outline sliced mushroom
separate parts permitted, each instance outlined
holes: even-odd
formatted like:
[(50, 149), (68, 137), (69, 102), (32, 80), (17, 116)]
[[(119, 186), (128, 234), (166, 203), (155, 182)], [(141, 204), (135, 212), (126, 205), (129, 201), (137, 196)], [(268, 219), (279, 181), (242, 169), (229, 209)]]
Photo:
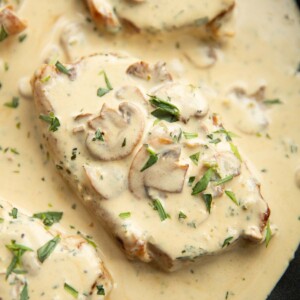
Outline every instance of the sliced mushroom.
[(164, 150), (159, 153), (159, 158), (157, 162), (146, 170), (142, 171), (141, 170), (149, 158), (149, 153), (146, 145), (142, 146), (135, 157), (130, 168), (129, 175), (129, 188), (134, 195), (138, 198), (147, 198), (146, 188), (154, 188), (164, 192), (176, 193), (180, 193), (182, 190), (188, 166), (187, 164), (180, 164), (179, 159), (181, 151), (180, 145), (173, 145), (164, 146)]
[(115, 33), (121, 29), (121, 25), (118, 18), (115, 13), (112, 6), (111, 5), (107, 0), (87, 0), (87, 3), (92, 17), (95, 22), (99, 28), (101, 30), (105, 29), (109, 32)]
[(94, 189), (102, 198), (106, 199), (110, 199), (119, 196), (126, 188), (127, 184), (126, 173), (124, 172), (124, 168), (109, 165), (99, 167), (84, 165), (83, 167), (88, 178), (90, 183)]
[(153, 66), (143, 61), (141, 61), (133, 64), (128, 67), (126, 72), (131, 75), (148, 81), (153, 80), (151, 81), (157, 82), (172, 81), (172, 77), (170, 73), (167, 71), (166, 67), (166, 63), (162, 62), (158, 62)]
[[(88, 122), (90, 127), (95, 130), (94, 132), (89, 132), (86, 141), (86, 146), (92, 155), (101, 160), (114, 160), (121, 159), (131, 154), (134, 149), (139, 142), (142, 136), (144, 128), (144, 116), (141, 110), (134, 104), (126, 102), (122, 102), (119, 106), (119, 112), (113, 109), (109, 108), (104, 104), (102, 107), (100, 115)], [(95, 133), (98, 129), (103, 134), (103, 138), (99, 139), (95, 139)]]
[(168, 101), (168, 98), (171, 103), (175, 105), (179, 110), (182, 121), (186, 122), (192, 117), (200, 118), (205, 116), (208, 111), (208, 105), (207, 101), (201, 93), (199, 88), (189, 85), (185, 85), (177, 83), (168, 83), (155, 90), (152, 94), (163, 100)]
[(25, 21), (20, 19), (14, 12), (12, 6), (8, 5), (0, 9), (0, 27), (3, 27), (8, 36), (11, 35), (17, 34), (21, 32), (26, 29), (27, 25)]

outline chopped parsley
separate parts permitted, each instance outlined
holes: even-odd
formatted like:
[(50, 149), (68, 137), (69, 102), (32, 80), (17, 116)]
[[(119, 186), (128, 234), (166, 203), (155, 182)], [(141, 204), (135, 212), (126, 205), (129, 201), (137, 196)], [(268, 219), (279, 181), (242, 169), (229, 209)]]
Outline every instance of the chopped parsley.
[(198, 133), (194, 133), (184, 132), (183, 130), (183, 134), (186, 140), (187, 139), (193, 139), (198, 137)]
[(28, 251), (33, 251), (32, 249), (26, 246), (20, 244), (16, 244), (15, 240), (12, 240), (10, 245), (6, 245), (6, 248), (12, 252), (13, 256), (12, 260), (10, 264), (7, 269), (6, 274), (6, 279), (8, 278), (11, 273), (22, 274), (26, 273), (26, 271), (20, 269), (16, 269), (19, 267), (21, 268), (22, 266), (21, 259), (24, 253)]
[(28, 286), (27, 282), (26, 282), (20, 294), (20, 300), (27, 300), (29, 299), (28, 290)]
[(75, 160), (77, 156), (77, 148), (73, 148), (72, 151), (71, 160)]
[(95, 131), (95, 135), (93, 139), (91, 140), (94, 141), (104, 141), (104, 133), (100, 131), (102, 130), (98, 129)]
[(209, 215), (211, 211), (212, 195), (210, 194), (203, 194), (202, 196), (206, 206), (207, 210), (209, 213)]
[(125, 137), (122, 143), (122, 147), (125, 147), (126, 145), (126, 137)]
[(234, 192), (227, 190), (225, 190), (225, 194), (238, 206), (239, 206), (239, 203)]
[(18, 213), (18, 209), (17, 208), (13, 208), (11, 212), (9, 213), (9, 217), (10, 215), (13, 219), (17, 219)]
[(266, 231), (266, 233), (265, 242), (267, 248), (272, 237), (272, 232), (270, 226), (269, 219), (267, 222)]
[(70, 70), (67, 69), (63, 64), (58, 61), (55, 63), (55, 66), (59, 72), (60, 72), (69, 76), (71, 75)]
[(42, 220), (44, 225), (49, 227), (53, 225), (54, 223), (58, 223), (61, 219), (63, 215), (63, 212), (40, 212), (42, 213), (37, 213), (33, 215), (33, 218), (36, 218)]
[(7, 38), (8, 36), (8, 34), (5, 29), (3, 25), (1, 25), (0, 34), (0, 42), (1, 42)]
[(103, 75), (104, 77), (105, 82), (106, 84), (106, 88), (101, 87), (99, 88), (98, 88), (97, 92), (97, 96), (101, 97), (105, 95), (110, 92), (110, 91), (114, 89), (113, 88), (109, 80), (105, 71), (104, 70), (100, 71), (99, 75)]
[(140, 172), (142, 172), (147, 169), (149, 168), (157, 162), (158, 158), (158, 154), (154, 152), (151, 148), (147, 147), (146, 149), (149, 154), (149, 157), (147, 161), (143, 167), (141, 168)]
[(74, 298), (78, 298), (79, 293), (78, 292), (77, 290), (67, 283), (64, 283), (64, 290), (74, 297)]
[(41, 82), (44, 83), (48, 82), (50, 80), (51, 76), (49, 75), (41, 79)]
[(181, 211), (180, 210), (178, 217), (178, 219), (185, 219), (188, 217)]
[(44, 121), (50, 125), (48, 130), (54, 132), (57, 131), (60, 126), (60, 122), (58, 118), (55, 116), (53, 112), (50, 112), (49, 115), (46, 115), (40, 114), (39, 119), (43, 120)]
[(203, 176), (196, 184), (193, 188), (192, 191), (192, 195), (196, 195), (202, 192), (206, 189), (213, 174), (213, 169), (211, 168), (209, 168), (204, 174)]
[(282, 104), (282, 101), (279, 99), (265, 99), (267, 100), (263, 100), (263, 103), (267, 105), (275, 105)]
[(233, 237), (234, 236), (229, 236), (231, 237), (226, 238), (223, 243), (222, 248), (229, 246), (231, 241), (232, 241)]
[(221, 139), (219, 138), (215, 138), (217, 139), (213, 139), (208, 142), (210, 143), (217, 144), (221, 142)]
[(221, 129), (220, 129), (216, 131), (212, 132), (215, 134), (215, 133), (224, 134), (226, 136), (226, 140), (228, 141), (232, 141), (233, 136), (234, 137), (238, 137), (239, 136), (234, 133), (229, 131), (228, 131), (223, 128)]
[(55, 238), (49, 241), (37, 250), (37, 252), (38, 260), (42, 263), (47, 259), (54, 250), (57, 245), (60, 241), (60, 236), (56, 236)]
[(17, 97), (13, 97), (11, 101), (12, 102), (8, 102), (4, 103), (4, 106), (11, 108), (17, 108), (19, 105), (19, 98)]
[(14, 154), (18, 155), (21, 153), (18, 152), (16, 148), (10, 148), (10, 152)]
[(163, 221), (168, 218), (170, 218), (170, 216), (165, 212), (164, 208), (161, 203), (159, 199), (155, 199), (154, 201), (153, 199), (153, 205), (154, 211), (155, 209), (158, 213), (161, 220), (162, 221)]
[(242, 161), (242, 159), (237, 147), (232, 143), (230, 141), (230, 146), (233, 153), (240, 161), (241, 163)]
[(97, 290), (97, 295), (105, 295), (105, 290), (103, 286), (104, 285), (98, 285), (96, 286)]
[(174, 105), (169, 102), (168, 102), (157, 97), (158, 96), (149, 95), (150, 99), (149, 102), (156, 108), (151, 114), (158, 119), (163, 120), (164, 120), (171, 123), (179, 120), (180, 114), (179, 109)]
[(194, 182), (196, 177), (195, 176), (191, 176), (190, 178), (189, 176), (188, 185), (188, 186), (192, 186), (193, 182)]
[(18, 39), (21, 44), (27, 37), (27, 34), (21, 34)]
[(119, 214), (119, 217), (122, 219), (126, 219), (130, 217), (131, 215), (131, 213), (129, 212), (123, 212)]
[(220, 185), (225, 183), (233, 179), (234, 176), (233, 175), (229, 175), (225, 177), (217, 181), (216, 181), (215, 185)]
[(189, 157), (193, 163), (197, 166), (198, 166), (199, 156), (200, 156), (200, 152), (196, 152), (198, 153), (193, 154), (190, 156)]

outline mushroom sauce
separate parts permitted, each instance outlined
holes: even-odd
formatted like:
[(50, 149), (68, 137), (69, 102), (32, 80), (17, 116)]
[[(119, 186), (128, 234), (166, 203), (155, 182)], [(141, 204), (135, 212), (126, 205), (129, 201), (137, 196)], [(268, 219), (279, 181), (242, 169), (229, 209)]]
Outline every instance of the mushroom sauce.
[[(0, 43), (0, 166), (1, 172), (0, 197), (29, 215), (50, 210), (64, 212), (59, 224), (66, 235), (73, 235), (79, 232), (91, 238), (115, 283), (109, 299), (246, 299), (265, 299), (287, 266), (299, 242), (300, 206), (298, 202), (300, 191), (299, 129), (300, 95), (300, 18), (295, 1), (237, 1), (234, 13), (234, 22), (228, 30), (226, 40), (204, 42), (196, 36), (187, 34), (186, 28), (157, 34), (150, 33), (140, 34), (119, 33), (115, 35), (100, 34), (92, 23), (85, 5), (80, 1), (71, 0), (63, 1), (25, 0), (12, 2), (17, 8), (17, 14), (29, 23), (27, 29), (18, 35), (13, 36)], [(265, 243), (258, 245), (240, 245), (231, 251), (210, 257), (172, 273), (166, 273), (143, 263), (127, 260), (124, 254), (93, 216), (89, 214), (65, 182), (59, 177), (56, 168), (52, 165), (38, 128), (41, 124), (35, 111), (29, 80), (42, 63), (57, 61), (68, 63), (94, 53), (115, 53), (121, 50), (128, 55), (153, 64), (163, 60), (175, 80), (200, 89), (207, 99), (211, 112), (219, 114), (226, 129), (235, 133), (234, 141), (238, 144), (251, 170), (261, 185), (261, 192), (271, 209), (270, 228), (274, 234), (267, 247)], [(159, 216), (149, 205), (137, 204), (142, 211), (149, 207), (148, 219), (144, 221), (145, 226), (159, 237), (161, 243), (176, 256), (180, 246), (197, 224), (183, 227), (176, 225), (182, 231), (182, 235), (162, 230)], [(28, 277), (28, 290), (30, 299), (41, 299), (44, 292), (57, 296), (50, 299), (73, 299), (72, 294), (65, 293), (62, 287), (57, 294), (49, 292), (48, 282), (54, 281), (54, 261), (49, 260), (46, 273), (36, 281)], [(130, 193), (121, 195), (125, 201), (107, 200), (105, 206), (117, 216), (121, 213), (133, 211)], [(69, 102), (67, 108), (73, 115), (80, 110), (80, 96), (85, 103), (85, 86), (80, 86), (76, 94), (76, 105)], [(80, 291), (80, 282), (73, 276), (71, 259), (64, 257), (62, 268), (71, 269), (67, 276)], [(123, 81), (119, 71), (112, 68), (107, 74), (113, 86)], [(6, 283), (0, 286), (0, 299), (18, 299), (7, 292), (10, 288)], [(1, 282), (5, 282), (5, 275), (10, 259), (0, 260)], [(161, 19), (171, 20), (166, 10), (161, 10), (154, 23), (157, 28)], [(9, 252), (4, 245), (14, 238), (13, 231), (10, 238), (0, 245), (0, 256), (8, 256)], [(188, 223), (184, 217), (178, 221), (175, 216), (176, 211), (169, 211), (172, 222)], [(106, 184), (108, 196), (118, 187), (108, 180)], [(194, 134), (194, 123), (184, 128), (185, 134)], [(192, 108), (183, 105), (181, 114), (189, 114)], [(192, 205), (183, 215), (196, 214)], [(85, 253), (95, 260), (95, 253), (88, 248)], [(200, 213), (205, 217), (208, 209), (203, 204)], [(92, 113), (99, 113), (102, 104), (98, 107), (91, 107)], [(140, 22), (150, 23), (139, 11)], [(185, 22), (190, 19), (184, 13), (181, 21)], [(55, 95), (58, 99), (62, 92), (57, 89)], [(217, 135), (210, 138), (215, 141), (221, 136)], [(72, 156), (72, 144), (67, 150)], [(185, 197), (190, 195), (185, 185)], [(173, 199), (180, 202), (180, 194)], [(194, 2), (186, 0), (187, 7)], [(150, 6), (145, 15), (151, 15)], [(235, 190), (235, 183), (228, 190)], [(227, 200), (224, 194), (222, 203)], [(223, 246), (219, 239), (217, 245)], [(8, 230), (15, 230), (12, 225)], [(213, 13), (213, 5), (209, 11)]]

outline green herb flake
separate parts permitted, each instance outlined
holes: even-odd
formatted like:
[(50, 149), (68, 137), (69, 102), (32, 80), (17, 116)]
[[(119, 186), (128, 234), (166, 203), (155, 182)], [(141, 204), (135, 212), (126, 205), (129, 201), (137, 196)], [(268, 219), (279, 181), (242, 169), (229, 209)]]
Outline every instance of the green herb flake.
[(42, 220), (44, 225), (49, 227), (53, 225), (54, 223), (58, 223), (61, 219), (63, 215), (63, 212), (59, 212), (49, 211), (50, 212), (45, 212), (37, 213), (33, 215), (33, 218), (36, 218)]
[(233, 240), (233, 236), (229, 236), (231, 237), (226, 238), (223, 243), (222, 248), (229, 246), (231, 241)]
[(158, 161), (158, 154), (155, 153), (151, 148), (147, 147), (146, 149), (149, 154), (149, 157), (147, 161), (140, 171), (141, 172), (142, 172), (147, 169), (151, 167), (153, 165)]
[(60, 236), (56, 236), (55, 238), (49, 241), (44, 245), (37, 250), (37, 252), (38, 260), (42, 263), (47, 259), (54, 250), (57, 245), (60, 241)]
[(209, 215), (211, 211), (212, 195), (210, 194), (203, 194), (202, 196), (206, 206), (207, 210), (209, 213)]
[(10, 152), (16, 155), (19, 155), (20, 154), (17, 150), (16, 148), (10, 148)]
[(125, 137), (122, 143), (122, 147), (125, 147), (126, 145), (126, 139)]
[(97, 96), (101, 97), (105, 95), (110, 92), (110, 91), (114, 89), (113, 88), (111, 84), (105, 71), (103, 70), (99, 72), (99, 75), (103, 75), (104, 77), (105, 82), (106, 84), (106, 88), (101, 87), (99, 88), (98, 88), (97, 92)]
[(45, 83), (49, 81), (51, 77), (49, 74), (48, 76), (46, 76), (43, 78), (41, 80), (42, 83)]
[(96, 249), (97, 247), (96, 243), (92, 240), (90, 236), (85, 236), (81, 235), (87, 242), (89, 244), (94, 248)]
[(0, 223), (3, 223), (4, 221), (4, 219), (0, 217)]
[(193, 163), (197, 166), (198, 166), (199, 156), (200, 158), (200, 152), (196, 152), (198, 153), (193, 154), (190, 156), (189, 157)]
[(161, 203), (160, 200), (156, 199), (154, 201), (153, 199), (153, 204), (154, 210), (158, 211), (159, 216), (161, 221), (163, 221), (168, 218), (171, 217), (165, 212), (164, 208)]
[(69, 76), (71, 75), (70, 70), (67, 69), (63, 64), (58, 61), (55, 63), (55, 66), (59, 72), (60, 72)]
[(181, 211), (180, 210), (178, 217), (178, 219), (185, 219), (188, 217)]
[(183, 130), (183, 134), (186, 140), (187, 139), (193, 139), (198, 137), (198, 133), (194, 133), (184, 132)]
[(263, 103), (267, 105), (274, 105), (283, 104), (283, 102), (279, 99), (265, 99), (267, 100), (263, 100)]
[(9, 65), (6, 61), (4, 64), (4, 71), (8, 71), (9, 69)]
[(20, 294), (20, 300), (27, 300), (29, 299), (28, 290), (28, 285), (26, 282)]
[(27, 34), (21, 34), (18, 38), (19, 42), (21, 43), (27, 38)]
[(56, 132), (60, 126), (60, 122), (58, 118), (55, 116), (53, 112), (50, 112), (49, 115), (46, 115), (40, 114), (39, 119), (43, 120), (44, 121), (49, 124), (49, 131)]
[(73, 148), (72, 151), (71, 160), (75, 160), (77, 156), (77, 148)]
[(270, 223), (268, 219), (266, 229), (265, 243), (267, 248), (269, 244), (269, 243), (272, 238), (272, 232), (270, 227)]
[(217, 139), (211, 139), (213, 140), (209, 141), (209, 143), (216, 144), (220, 143), (221, 141), (221, 139), (219, 138), (215, 138)]
[(102, 130), (98, 129), (95, 131), (95, 135), (93, 139), (91, 140), (94, 141), (104, 141), (104, 133), (100, 131)]
[(97, 295), (105, 295), (105, 290), (103, 286), (104, 285), (98, 285), (96, 286), (97, 290)]
[(123, 212), (119, 214), (119, 217), (122, 219), (126, 219), (131, 217), (131, 212)]
[(204, 191), (207, 187), (214, 172), (212, 168), (209, 168), (204, 174), (203, 176), (196, 184), (193, 188), (192, 191), (192, 195), (196, 195)]
[(64, 290), (74, 297), (75, 298), (77, 299), (79, 294), (77, 290), (67, 283), (64, 283)]
[(9, 217), (10, 215), (13, 219), (17, 219), (18, 213), (18, 209), (17, 208), (13, 208), (11, 212), (9, 213)]
[(215, 185), (220, 185), (232, 180), (234, 176), (233, 175), (229, 175), (225, 177), (217, 181), (216, 181)]
[(192, 186), (193, 182), (194, 182), (196, 177), (195, 176), (191, 176), (190, 178), (189, 176), (188, 185), (188, 186)]
[(239, 203), (234, 192), (227, 190), (225, 190), (225, 194), (238, 206), (239, 206)]
[(19, 105), (19, 98), (17, 97), (13, 97), (11, 101), (12, 102), (8, 102), (4, 103), (4, 106), (11, 108), (17, 108)]
[(1, 25), (0, 36), (0, 42), (1, 42), (7, 38), (8, 36), (8, 34), (5, 29), (3, 25)]
[(149, 95), (150, 99), (149, 101), (152, 105), (153, 106), (157, 109), (150, 113), (158, 119), (163, 120), (164, 120), (171, 123), (179, 120), (180, 114), (179, 109), (174, 105), (169, 102), (168, 102), (157, 97), (158, 96)]
[(213, 132), (213, 134), (224, 134), (226, 136), (226, 140), (228, 141), (232, 141), (233, 136), (234, 137), (238, 137), (239, 136), (234, 133), (229, 131), (228, 131), (223, 128), (221, 129), (220, 129), (216, 131)]
[(232, 143), (230, 143), (230, 146), (233, 153), (239, 160), (241, 163), (242, 161), (242, 159), (237, 147)]

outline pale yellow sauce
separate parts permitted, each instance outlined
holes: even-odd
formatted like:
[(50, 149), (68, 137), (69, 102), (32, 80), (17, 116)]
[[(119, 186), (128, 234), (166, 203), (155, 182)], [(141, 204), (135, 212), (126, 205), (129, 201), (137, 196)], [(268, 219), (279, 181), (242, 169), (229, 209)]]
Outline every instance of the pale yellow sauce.
[[(42, 1), (26, 0), (18, 13), (28, 21), (27, 38), (22, 44), (14, 37), (0, 47), (0, 80), (3, 86), (0, 91), (1, 102), (0, 109), (0, 146), (4, 149), (8, 147), (17, 149), (20, 154), (16, 155), (10, 151), (0, 153), (0, 167), (1, 171), (0, 196), (17, 206), (23, 207), (32, 212), (47, 211), (51, 203), (53, 210), (65, 211), (61, 222), (68, 231), (69, 224), (92, 236), (103, 253), (103, 258), (115, 281), (115, 287), (110, 299), (196, 299), (225, 299), (228, 291), (228, 299), (254, 299), (264, 299), (287, 266), (299, 242), (300, 229), (299, 225), (300, 207), (298, 200), (299, 192), (295, 180), (296, 171), (300, 164), (299, 152), (291, 151), (291, 146), (300, 145), (299, 127), (299, 76), (296, 72), (299, 63), (300, 25), (299, 13), (293, 1), (238, 1), (236, 15), (236, 36), (224, 45), (216, 63), (212, 68), (205, 70), (195, 68), (175, 45), (181, 40), (174, 33), (161, 37), (123, 36), (102, 38), (93, 29), (93, 25), (85, 22), (82, 16), (85, 41), (71, 53), (69, 59), (96, 52), (124, 50), (135, 56), (151, 62), (165, 61), (178, 72), (178, 76), (195, 85), (209, 86), (219, 94), (210, 105), (212, 110), (220, 113), (227, 127), (240, 134), (239, 144), (258, 170), (266, 169), (258, 175), (262, 185), (262, 192), (272, 211), (271, 221), (277, 225), (278, 232), (266, 249), (264, 245), (242, 249), (211, 258), (199, 265), (170, 274), (166, 274), (142, 263), (129, 262), (115, 244), (86, 211), (47, 159), (46, 150), (40, 151), (40, 141), (33, 101), (21, 97), (20, 106), (15, 110), (2, 105), (18, 94), (19, 79), (31, 75), (48, 55), (45, 47), (53, 42), (58, 44), (61, 30), (67, 22), (80, 19), (85, 7), (70, 1)], [(273, 106), (265, 112), (270, 125), (260, 136), (243, 134), (236, 127), (236, 110), (227, 104), (227, 96), (232, 87), (243, 85), (251, 95), (262, 84), (266, 84), (266, 99), (279, 98), (285, 104)], [(59, 49), (60, 61), (68, 60)], [(178, 59), (183, 66), (178, 69)], [(5, 62), (10, 66), (5, 72)], [(21, 123), (20, 130), (16, 126), (17, 122)], [(76, 202), (76, 210), (70, 208)], [(272, 139), (266, 138), (267, 132)]]

